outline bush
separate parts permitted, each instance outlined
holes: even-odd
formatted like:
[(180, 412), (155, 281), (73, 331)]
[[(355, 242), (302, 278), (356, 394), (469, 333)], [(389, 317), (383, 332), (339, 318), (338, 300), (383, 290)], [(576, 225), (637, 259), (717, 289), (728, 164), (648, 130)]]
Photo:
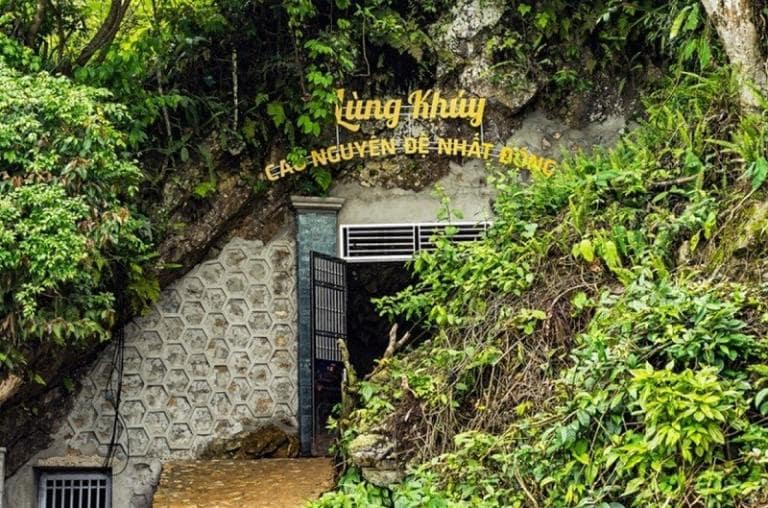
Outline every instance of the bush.
[(123, 108), (110, 102), (107, 91), (74, 85), (65, 78), (57, 78), (44, 73), (24, 76), (0, 63), (0, 118), (0, 233), (0, 365), (19, 371), (37, 344), (76, 345), (91, 340), (106, 340), (115, 321), (115, 292), (119, 287), (136, 306), (157, 293), (157, 287), (145, 273), (145, 265), (152, 256), (149, 223), (135, 210), (135, 197), (142, 173), (126, 152), (125, 138), (118, 126), (127, 119)]
[[(367, 395), (344, 428), (342, 444), (360, 431), (390, 432), (409, 461), (409, 475), (381, 498), (393, 506), (752, 506), (764, 502), (768, 488), (768, 432), (763, 425), (768, 408), (767, 292), (759, 276), (765, 272), (766, 226), (758, 201), (765, 176), (762, 170), (764, 113), (738, 117), (732, 79), (726, 72), (706, 76), (680, 75), (646, 100), (646, 118), (614, 148), (570, 156), (551, 178), (536, 177), (530, 185), (520, 185), (515, 174), (497, 173), (496, 221), (484, 241), (457, 245), (441, 239), (435, 252), (422, 254), (412, 265), (419, 282), (399, 295), (379, 301), (381, 310), (391, 316), (419, 316), (432, 326), (433, 339), (389, 360), (365, 385)], [(346, 499), (347, 486), (334, 499)], [(358, 498), (368, 491), (363, 487), (354, 491)]]

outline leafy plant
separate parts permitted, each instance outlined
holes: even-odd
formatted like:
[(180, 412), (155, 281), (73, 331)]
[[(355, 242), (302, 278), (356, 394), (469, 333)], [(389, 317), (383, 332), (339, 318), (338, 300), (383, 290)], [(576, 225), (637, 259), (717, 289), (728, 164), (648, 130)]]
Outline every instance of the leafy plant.
[(47, 74), (23, 75), (0, 63), (0, 112), (4, 120), (0, 130), (0, 313), (0, 363), (20, 371), (31, 349), (41, 343), (52, 343), (59, 347), (82, 344), (92, 340), (107, 340), (116, 317), (115, 290), (120, 285), (136, 307), (157, 295), (157, 283), (148, 285), (146, 267), (153, 256), (148, 222), (135, 210), (135, 199), (142, 174), (127, 152), (125, 135), (114, 126), (126, 120), (125, 108), (110, 102), (107, 91), (74, 85), (65, 78), (54, 78)]
[[(511, 173), (494, 174), (496, 220), (484, 240), (458, 245), (437, 237), (435, 251), (420, 255), (411, 265), (418, 282), (396, 296), (378, 300), (379, 309), (393, 319), (418, 316), (431, 326), (432, 338), (383, 364), (344, 433), (389, 432), (409, 454), (407, 478), (389, 488), (394, 505), (457, 506), (748, 506), (763, 503), (768, 486), (764, 413), (768, 411), (767, 312), (762, 281), (749, 272), (759, 271), (768, 245), (762, 235), (764, 219), (758, 203), (750, 214), (741, 212), (745, 202), (760, 191), (760, 170), (748, 167), (762, 158), (759, 114), (748, 120), (731, 114), (737, 101), (731, 76), (721, 71), (704, 77), (681, 73), (645, 101), (645, 119), (614, 148), (569, 156), (550, 178), (536, 177), (525, 186)], [(746, 241), (754, 249), (745, 260), (727, 255)], [(339, 491), (326, 499), (346, 500)]]

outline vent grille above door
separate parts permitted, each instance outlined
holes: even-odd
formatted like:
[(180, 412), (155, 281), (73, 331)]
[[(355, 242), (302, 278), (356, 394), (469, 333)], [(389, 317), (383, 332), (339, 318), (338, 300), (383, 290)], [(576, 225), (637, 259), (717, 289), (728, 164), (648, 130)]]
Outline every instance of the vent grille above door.
[(341, 257), (346, 260), (355, 262), (404, 261), (409, 259), (418, 252), (424, 250), (433, 250), (435, 246), (432, 240), (435, 235), (444, 232), (447, 227), (457, 228), (457, 232), (450, 237), (454, 242), (472, 241), (481, 238), (489, 228), (490, 222), (467, 222), (455, 223), (377, 224), (340, 225)]

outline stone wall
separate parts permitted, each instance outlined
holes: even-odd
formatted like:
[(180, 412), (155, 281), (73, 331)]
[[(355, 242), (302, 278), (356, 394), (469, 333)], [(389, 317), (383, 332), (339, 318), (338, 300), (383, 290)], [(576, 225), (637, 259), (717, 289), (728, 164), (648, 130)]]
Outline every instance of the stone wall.
[[(193, 458), (215, 438), (227, 437), (247, 428), (274, 421), (296, 427), (297, 404), (296, 274), (294, 241), (276, 240), (264, 245), (258, 241), (232, 240), (216, 258), (202, 263), (165, 290), (149, 313), (126, 326), (118, 439), (113, 468), (114, 506), (148, 506), (164, 459)], [(113, 364), (116, 345), (107, 347), (84, 379), (72, 411), (53, 437), (54, 445), (34, 458), (7, 483), (7, 506), (32, 508), (35, 491), (33, 465), (102, 465), (113, 432), (117, 378)]]

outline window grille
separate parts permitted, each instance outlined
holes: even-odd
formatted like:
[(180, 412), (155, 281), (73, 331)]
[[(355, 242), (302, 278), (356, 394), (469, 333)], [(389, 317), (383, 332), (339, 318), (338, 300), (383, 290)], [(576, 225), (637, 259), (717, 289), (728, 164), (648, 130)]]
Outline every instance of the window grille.
[(111, 508), (111, 479), (108, 473), (89, 471), (43, 471), (40, 476), (39, 485), (38, 508)]
[(451, 236), (452, 241), (458, 242), (471, 241), (481, 238), (490, 226), (490, 222), (455, 222), (450, 224), (444, 223), (386, 224), (368, 224), (340, 225), (340, 243), (341, 257), (346, 261), (357, 262), (406, 261), (419, 251), (426, 250), (433, 250), (435, 246), (432, 240), (435, 235), (444, 232), (447, 227), (452, 227), (456, 229), (456, 233)]

